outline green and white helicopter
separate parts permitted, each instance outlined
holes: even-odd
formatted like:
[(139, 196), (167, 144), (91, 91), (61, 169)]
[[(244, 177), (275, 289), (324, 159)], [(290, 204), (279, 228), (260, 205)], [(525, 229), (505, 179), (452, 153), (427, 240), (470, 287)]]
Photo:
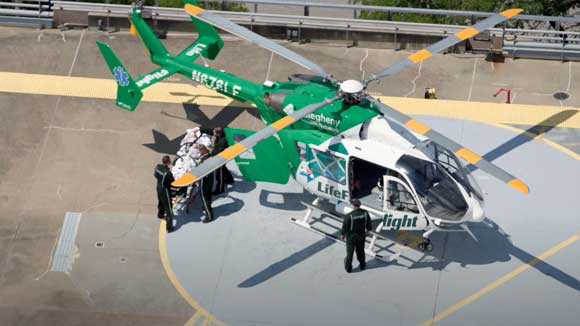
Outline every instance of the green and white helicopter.
[[(254, 103), (266, 127), (258, 132), (247, 130), (226, 128), (226, 136), (232, 146), (190, 170), (172, 184), (177, 187), (188, 186), (234, 159), (246, 180), (286, 184), (291, 176), (317, 198), (304, 217), (296, 223), (312, 230), (311, 214), (321, 199), (336, 205), (334, 210), (340, 213), (348, 211), (351, 199), (358, 198), (375, 220), (381, 220), (366, 253), (377, 256), (373, 248), (379, 230), (406, 230), (424, 232), (419, 248), (430, 251), (430, 234), (435, 231), (466, 231), (477, 241), (466, 222), (482, 222), (484, 198), (478, 184), (465, 168), (460, 158), (523, 193), (529, 193), (528, 185), (480, 156), (422, 123), (373, 98), (365, 92), (369, 83), (396, 74), (405, 68), (428, 58), (520, 13), (522, 9), (510, 9), (491, 16), (411, 55), (362, 81), (354, 80), (339, 81), (321, 67), (298, 54), (202, 8), (193, 0), (184, 0), (184, 9), (190, 15), (199, 35), (198, 39), (176, 56), (169, 53), (147, 25), (141, 15), (142, 7), (134, 5), (129, 16), (132, 34), (139, 36), (151, 54), (151, 61), (161, 67), (133, 80), (109, 46), (101, 42), (97, 43), (118, 85), (117, 106), (133, 112), (142, 97), (142, 90), (176, 73), (238, 101)], [(258, 84), (194, 61), (200, 56), (212, 60), (217, 56), (224, 44), (214, 27), (222, 29), (269, 50), (311, 71), (316, 75), (290, 75), (288, 81), (268, 81)], [(250, 150), (251, 158), (239, 156)]]

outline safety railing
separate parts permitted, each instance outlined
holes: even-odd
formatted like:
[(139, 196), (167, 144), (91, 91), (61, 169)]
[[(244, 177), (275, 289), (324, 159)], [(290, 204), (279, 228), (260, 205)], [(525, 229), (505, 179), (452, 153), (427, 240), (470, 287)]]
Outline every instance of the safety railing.
[[(309, 15), (309, 8), (320, 8), (352, 11), (354, 18), (361, 10), (403, 14), (442, 15), (452, 17), (465, 17), (473, 23), (494, 13), (448, 10), (371, 6), (351, 4), (337, 4), (293, 1), (255, 0), (226, 0), (230, 2), (246, 4), (250, 12), (213, 11), (216, 13), (237, 23), (249, 26), (278, 26), (297, 29), (339, 30), (349, 32), (379, 32), (395, 34), (395, 43), (398, 35), (420, 35), (444, 37), (465, 27), (460, 25), (416, 23), (399, 21), (371, 20), (352, 18), (320, 17)], [(484, 37), (500, 39), (500, 50), (515, 55), (532, 51), (546, 52), (551, 56), (558, 51), (568, 51), (574, 56), (580, 57), (580, 52), (576, 53), (580, 44), (580, 32), (568, 31), (557, 31), (549, 29), (494, 28), (487, 31)], [(23, 16), (40, 18), (52, 16), (51, 9), (55, 11), (80, 12), (111, 17), (126, 17), (130, 9), (129, 5), (123, 5), (61, 1), (40, 0), (35, 3), (29, 2), (25, 4), (0, 2), (0, 16), (4, 10), (23, 12)], [(167, 20), (188, 21), (189, 17), (182, 8), (145, 7), (146, 14), (157, 20)], [(544, 22), (543, 26), (568, 23), (580, 24), (580, 17), (557, 17), (526, 15), (517, 15), (514, 20), (538, 21)], [(305, 8), (301, 14), (280, 14), (260, 12), (265, 6), (280, 6)], [(204, 2), (226, 2), (223, 0), (200, 0)]]
[[(477, 18), (484, 18), (492, 15), (495, 13), (487, 12), (452, 10), (417, 8), (382, 6), (376, 6), (357, 4), (342, 4), (324, 3), (301, 1), (275, 0), (201, 0), (206, 3), (211, 2), (223, 3), (228, 2), (254, 5), (249, 7), (258, 13), (260, 5), (276, 6), (297, 7), (304, 8), (304, 12), (308, 13), (310, 8), (340, 9), (352, 12), (354, 18), (356, 18), (358, 13), (362, 11), (383, 12), (392, 14), (396, 13), (405, 14), (414, 14), (429, 15), (470, 17), (474, 20)], [(521, 14), (511, 19), (518, 20), (568, 23), (572, 23), (576, 24), (580, 23), (580, 17), (548, 16)]]
[(33, 25), (40, 26), (52, 26), (52, 21), (51, 0), (20, 0), (16, 2), (0, 1), (0, 23)]
[[(401, 33), (443, 36), (465, 28), (459, 25), (416, 23), (393, 21), (356, 19), (289, 15), (253, 12), (212, 11), (235, 22), (250, 25), (275, 25), (307, 28), (311, 27), (331, 29), (340, 29), (358, 31), (385, 31)], [(64, 1), (53, 1), (53, 10), (76, 11), (94, 13), (102, 13), (114, 16), (127, 16), (131, 6), (125, 5), (101, 4)], [(523, 37), (541, 40), (544, 35), (558, 35), (571, 41), (579, 37), (580, 33), (563, 31), (525, 29), (505, 28), (493, 28), (488, 31), (494, 35), (505, 37), (506, 39)], [(182, 8), (144, 7), (154, 19), (189, 20), (189, 17)], [(248, 3), (296, 5), (305, 3), (288, 2), (281, 2), (266, 0), (234, 0), (238, 2)], [(364, 8), (377, 6), (363, 6), (315, 3), (306, 3), (313, 6), (333, 8), (342, 7), (349, 7)], [(430, 13), (434, 11), (446, 14), (453, 11), (429, 10), (425, 9), (397, 8), (398, 12), (407, 12), (424, 11)], [(454, 14), (460, 15), (472, 14), (482, 18), (491, 14), (463, 11), (458, 11)], [(556, 17), (532, 16), (547, 20), (564, 18), (577, 19), (580, 24), (580, 18), (568, 17)], [(390, 7), (377, 7), (383, 10)]]
[(33, 1), (9, 2), (4, 1), (0, 1), (0, 15), (4, 15), (25, 17), (29, 17), (48, 18), (52, 17), (51, 6), (51, 0), (35, 0)]

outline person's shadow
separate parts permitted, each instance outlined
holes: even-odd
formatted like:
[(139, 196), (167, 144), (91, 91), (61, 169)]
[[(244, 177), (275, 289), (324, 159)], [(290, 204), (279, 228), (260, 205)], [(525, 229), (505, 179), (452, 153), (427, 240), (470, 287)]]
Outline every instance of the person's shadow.
[[(247, 182), (237, 179), (231, 188), (230, 186), (224, 194), (216, 195), (212, 195), (212, 206), (214, 213), (214, 221), (234, 214), (242, 209), (244, 205), (244, 201), (231, 194), (240, 193), (247, 193), (255, 189), (256, 185), (254, 182)], [(177, 212), (175, 215), (175, 231), (176, 231), (183, 226), (189, 223), (197, 223), (201, 222), (205, 216), (205, 213), (201, 202), (201, 198), (199, 194), (197, 194), (191, 204), (187, 207), (183, 206), (183, 203), (178, 203)]]

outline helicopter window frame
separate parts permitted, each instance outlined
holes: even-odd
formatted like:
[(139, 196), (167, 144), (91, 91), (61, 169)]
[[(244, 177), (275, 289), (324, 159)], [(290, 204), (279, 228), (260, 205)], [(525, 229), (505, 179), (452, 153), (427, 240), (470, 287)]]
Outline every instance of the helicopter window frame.
[[(456, 173), (460, 172), (459, 163), (456, 158), (451, 156), (451, 152), (445, 148), (437, 144), (436, 143), (435, 150), (435, 155), (437, 162), (447, 169), (450, 174)], [(446, 160), (442, 160), (442, 158)]]
[[(316, 175), (325, 177), (342, 185), (346, 185), (347, 177), (346, 159), (340, 156), (332, 154), (335, 152), (329, 150), (323, 151), (307, 146), (306, 149), (306, 161), (310, 170)], [(338, 165), (338, 169), (333, 172), (331, 169)]]
[[(416, 214), (421, 214), (416, 200), (414, 196), (411, 192), (407, 190), (403, 183), (401, 179), (396, 180), (388, 180), (386, 195), (387, 195), (385, 201), (387, 210), (392, 210), (400, 212), (408, 212)], [(396, 191), (397, 198), (394, 197)]]
[(483, 200), (482, 191), (470, 172), (468, 171), (463, 163), (464, 161), (455, 155), (452, 151), (436, 142), (432, 140), (424, 141), (419, 145), (419, 149), (424, 152), (427, 156), (432, 158), (435, 162), (445, 169), (452, 178), (459, 182), (463, 188), (469, 195), (474, 194), (477, 199), (481, 201)]

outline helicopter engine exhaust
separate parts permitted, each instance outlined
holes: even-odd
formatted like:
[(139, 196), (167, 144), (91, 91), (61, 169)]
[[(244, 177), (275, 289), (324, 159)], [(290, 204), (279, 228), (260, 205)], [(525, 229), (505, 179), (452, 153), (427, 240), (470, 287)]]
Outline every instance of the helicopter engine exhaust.
[(276, 92), (272, 93), (265, 93), (264, 96), (264, 102), (277, 112), (282, 112), (284, 108), (284, 107), (283, 103), (286, 97), (289, 93), (290, 92)]

